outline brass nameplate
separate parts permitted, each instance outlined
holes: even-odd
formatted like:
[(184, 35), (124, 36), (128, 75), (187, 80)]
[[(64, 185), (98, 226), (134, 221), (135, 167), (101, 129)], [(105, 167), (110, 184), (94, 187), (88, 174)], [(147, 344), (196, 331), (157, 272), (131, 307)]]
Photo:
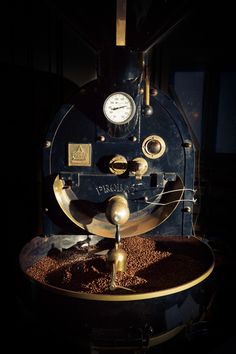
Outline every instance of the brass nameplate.
[(91, 166), (91, 144), (68, 144), (68, 165), (71, 166)]

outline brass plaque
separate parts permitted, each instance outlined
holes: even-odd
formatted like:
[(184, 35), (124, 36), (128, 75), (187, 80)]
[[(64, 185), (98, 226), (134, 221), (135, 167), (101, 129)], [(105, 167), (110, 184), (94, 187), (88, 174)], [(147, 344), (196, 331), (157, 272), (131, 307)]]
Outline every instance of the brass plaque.
[(68, 165), (71, 166), (91, 166), (91, 144), (68, 144)]

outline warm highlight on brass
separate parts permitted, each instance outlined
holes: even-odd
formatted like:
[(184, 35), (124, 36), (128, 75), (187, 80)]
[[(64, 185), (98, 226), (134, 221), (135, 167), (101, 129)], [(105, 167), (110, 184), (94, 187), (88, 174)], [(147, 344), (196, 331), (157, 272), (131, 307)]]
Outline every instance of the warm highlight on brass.
[(126, 172), (128, 163), (125, 157), (121, 155), (116, 155), (110, 160), (109, 164), (109, 168), (110, 172), (116, 175), (120, 175)]
[[(108, 261), (114, 264), (115, 272), (124, 272), (126, 269), (127, 253), (122, 249), (121, 244), (116, 243), (114, 248), (108, 253)], [(114, 279), (115, 281), (115, 277), (114, 275)]]
[(116, 45), (119, 46), (125, 46), (126, 44), (126, 0), (117, 0), (116, 17)]
[(91, 144), (70, 144), (69, 142), (68, 147), (68, 166), (91, 166)]
[(145, 104), (146, 106), (150, 106), (150, 77), (149, 72), (148, 65), (146, 65), (145, 70)]
[(106, 209), (106, 214), (108, 221), (114, 225), (121, 225), (125, 224), (128, 220), (129, 219), (130, 213), (128, 205), (126, 198), (120, 195), (117, 195), (110, 198)]
[(143, 143), (142, 144), (142, 150), (145, 156), (149, 158), (150, 159), (155, 159), (159, 158), (165, 153), (166, 149), (166, 145), (164, 140), (159, 136), (155, 135), (151, 135), (144, 139)]
[(136, 179), (142, 179), (142, 176), (147, 172), (148, 168), (148, 164), (146, 160), (145, 159), (141, 157), (136, 157), (138, 158), (134, 158), (131, 162), (131, 172), (135, 175)]

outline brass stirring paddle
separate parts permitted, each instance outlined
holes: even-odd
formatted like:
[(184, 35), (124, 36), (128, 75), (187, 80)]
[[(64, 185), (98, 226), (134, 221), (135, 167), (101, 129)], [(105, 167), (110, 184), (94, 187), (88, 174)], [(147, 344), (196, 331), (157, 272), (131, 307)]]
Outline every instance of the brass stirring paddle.
[(108, 221), (112, 223), (116, 227), (115, 238), (115, 247), (109, 251), (107, 259), (111, 264), (112, 266), (110, 290), (114, 290), (120, 288), (127, 290), (134, 291), (131, 289), (116, 285), (116, 280), (117, 272), (125, 272), (126, 269), (127, 255), (124, 249), (122, 249), (121, 243), (120, 226), (126, 223), (129, 218), (130, 213), (127, 200), (124, 196), (120, 195), (116, 195), (109, 198), (106, 210), (106, 214)]
[(120, 228), (119, 224), (116, 224), (115, 245), (115, 246), (108, 254), (108, 261), (111, 262), (112, 266), (111, 281), (110, 286), (110, 290), (114, 290), (118, 288), (119, 288), (130, 291), (135, 292), (135, 291), (129, 288), (123, 286), (117, 285), (116, 284), (116, 276), (118, 271), (123, 272), (125, 272), (126, 268), (127, 258), (127, 254), (124, 249), (122, 249), (120, 241)]

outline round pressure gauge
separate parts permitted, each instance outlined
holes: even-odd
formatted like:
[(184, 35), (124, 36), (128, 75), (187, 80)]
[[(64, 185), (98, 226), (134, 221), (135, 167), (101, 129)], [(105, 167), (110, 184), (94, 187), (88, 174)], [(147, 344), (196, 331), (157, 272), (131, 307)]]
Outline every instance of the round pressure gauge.
[(108, 120), (109, 121), (114, 124), (120, 125), (128, 123), (133, 117), (135, 113), (136, 109), (136, 106), (134, 101), (132, 97), (126, 93), (122, 92), (115, 92), (108, 96), (105, 101), (103, 107), (103, 111), (105, 116)]

